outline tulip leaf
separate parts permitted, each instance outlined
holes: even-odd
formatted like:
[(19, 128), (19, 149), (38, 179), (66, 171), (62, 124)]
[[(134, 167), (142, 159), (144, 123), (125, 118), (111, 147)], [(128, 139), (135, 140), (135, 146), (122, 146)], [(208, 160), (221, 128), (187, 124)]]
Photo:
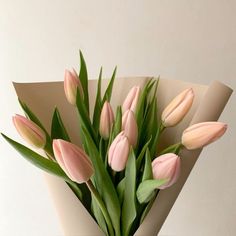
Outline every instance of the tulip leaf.
[(142, 127), (144, 120), (145, 110), (148, 92), (150, 87), (150, 84), (154, 81), (151, 79), (144, 87), (139, 98), (137, 105), (135, 114), (138, 128), (139, 130), (139, 138), (141, 135), (142, 131)]
[(112, 134), (111, 143), (117, 135), (121, 132), (122, 124), (122, 113), (121, 106), (118, 106), (116, 112), (116, 116), (112, 131)]
[(89, 133), (92, 137), (94, 142), (98, 145), (97, 141), (97, 137), (93, 127), (91, 123), (89, 115), (87, 111), (84, 103), (79, 92), (78, 88), (77, 87), (77, 91), (76, 102), (77, 108), (79, 115), (81, 125), (82, 125), (87, 129)]
[[(79, 54), (80, 52), (80, 66), (79, 79), (80, 79), (84, 94), (84, 102), (86, 109), (89, 115), (89, 102), (88, 85), (88, 75), (87, 70), (86, 63), (83, 56), (82, 52), (80, 50)], [(77, 93), (78, 95), (78, 90)]]
[(154, 191), (153, 197), (152, 195), (151, 199), (146, 206), (143, 212), (142, 211), (142, 215), (141, 215), (139, 224), (141, 224), (147, 215), (151, 208), (156, 198), (158, 191), (156, 191), (155, 193)]
[(40, 121), (37, 117), (25, 103), (19, 99), (18, 99), (21, 106), (25, 114), (28, 118), (29, 119), (39, 126), (46, 134), (48, 137), (49, 135), (44, 127)]
[(98, 224), (105, 234), (106, 235), (108, 235), (107, 227), (106, 222), (102, 213), (102, 212), (99, 207), (95, 199), (94, 198), (93, 194), (92, 196), (92, 202), (91, 206), (93, 214)]
[(101, 94), (101, 88), (102, 72), (102, 67), (100, 70), (98, 82), (97, 87), (97, 92), (95, 104), (93, 116), (93, 126), (96, 132), (98, 133), (100, 120), (100, 116), (102, 107)]
[(51, 138), (54, 139), (62, 139), (70, 142), (70, 139), (65, 127), (62, 120), (58, 109), (56, 107), (53, 114), (53, 115), (51, 127)]
[(151, 179), (153, 178), (152, 167), (151, 158), (149, 149), (146, 150), (145, 160), (144, 169), (142, 178), (142, 182), (146, 180)]
[(124, 195), (125, 187), (125, 176), (119, 183), (117, 186), (117, 191), (120, 202), (121, 206), (122, 204)]
[(170, 146), (168, 146), (168, 147), (161, 151), (159, 155), (162, 155), (168, 153), (174, 153), (178, 155), (181, 149), (182, 145), (181, 143), (178, 143), (174, 144)]
[(125, 184), (124, 199), (122, 209), (122, 220), (121, 218), (122, 226), (122, 235), (127, 236), (129, 236), (129, 233), (133, 223), (137, 214), (136, 203), (136, 158), (133, 149), (131, 149), (127, 164), (125, 171)]
[(146, 203), (151, 200), (150, 199), (152, 196), (153, 192), (168, 181), (168, 179), (161, 179), (155, 180), (157, 179), (152, 179), (150, 180), (146, 180), (142, 182), (139, 186), (137, 190), (137, 198), (140, 204), (141, 203)]
[(73, 183), (67, 176), (61, 168), (57, 163), (48, 159), (47, 159), (28, 148), (21, 144), (11, 139), (5, 135), (3, 134), (1, 134), (5, 140), (19, 152), (23, 157), (34, 165), (43, 170), (49, 173), (53, 174), (62, 178), (66, 181), (70, 183), (72, 182)]
[(113, 86), (116, 74), (117, 68), (116, 66), (114, 70), (111, 78), (107, 88), (105, 92), (103, 97), (102, 104), (102, 106), (105, 102), (106, 101), (110, 102), (111, 97), (112, 93)]
[(139, 170), (144, 156), (145, 156), (145, 154), (151, 140), (151, 137), (143, 147), (138, 157), (136, 163), (137, 161), (136, 167), (137, 165), (137, 170)]
[(95, 171), (94, 177), (97, 189), (103, 200), (111, 219), (113, 226), (115, 230), (115, 235), (120, 235), (120, 205), (117, 193), (110, 177), (107, 171), (97, 148), (92, 138), (88, 132), (88, 131), (83, 125), (82, 127), (82, 131), (84, 136), (86, 149), (91, 160), (93, 164)]

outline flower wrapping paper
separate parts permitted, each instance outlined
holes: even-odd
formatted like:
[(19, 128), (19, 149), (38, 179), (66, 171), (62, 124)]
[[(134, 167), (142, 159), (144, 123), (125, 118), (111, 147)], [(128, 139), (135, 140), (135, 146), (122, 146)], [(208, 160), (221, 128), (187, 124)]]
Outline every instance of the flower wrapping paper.
[[(216, 121), (222, 112), (232, 92), (232, 89), (217, 81), (213, 81), (209, 86), (189, 83), (183, 81), (164, 79), (160, 79), (157, 94), (159, 115), (163, 109), (173, 97), (186, 88), (192, 87), (195, 93), (195, 99), (192, 107), (190, 111), (184, 119), (178, 126), (166, 130), (163, 134), (160, 145), (165, 146), (172, 144), (178, 141), (184, 128), (195, 123), (207, 121)], [(76, 111), (73, 106), (69, 106), (64, 94), (63, 81), (58, 82), (26, 83), (13, 83), (18, 97), (22, 100), (29, 106), (45, 125), (45, 127), (50, 131), (50, 124), (55, 106), (59, 108), (63, 120), (74, 143), (80, 145), (79, 129)], [(81, 203), (76, 197), (63, 180), (48, 174), (44, 174), (47, 183), (59, 217), (62, 227), (65, 236), (72, 236), (77, 235), (89, 236), (93, 235), (100, 236), (104, 235), (99, 227)], [(174, 203), (186, 181), (191, 171), (201, 152), (201, 149), (191, 151), (185, 150), (181, 151), (182, 162), (181, 175), (177, 183), (170, 188), (160, 191), (149, 213), (134, 235), (138, 236), (148, 235), (151, 236), (156, 236), (160, 230)], [(129, 77), (125, 78), (117, 78), (114, 83), (114, 88), (111, 103), (113, 107), (123, 103), (123, 101), (130, 88), (136, 85), (142, 86), (152, 77)], [(88, 90), (89, 88), (90, 107), (94, 106), (97, 82), (96, 80), (89, 80)], [(102, 87), (102, 92), (107, 87), (108, 80), (103, 80)]]

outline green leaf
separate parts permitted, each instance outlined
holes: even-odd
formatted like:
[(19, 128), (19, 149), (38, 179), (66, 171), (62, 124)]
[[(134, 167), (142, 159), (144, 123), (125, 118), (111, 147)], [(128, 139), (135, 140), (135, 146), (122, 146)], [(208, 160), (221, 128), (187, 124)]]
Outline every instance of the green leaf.
[(66, 181), (70, 183), (72, 182), (72, 183), (74, 182), (70, 180), (61, 168), (56, 162), (49, 160), (38, 154), (30, 149), (19, 143), (11, 139), (5, 135), (3, 134), (1, 134), (5, 140), (19, 152), (23, 157), (34, 165), (43, 170), (49, 173), (53, 174), (62, 178)]
[(108, 235), (107, 227), (106, 222), (102, 213), (102, 212), (99, 207), (96, 201), (95, 200), (93, 194), (92, 197), (92, 203), (91, 205), (92, 211), (94, 215), (94, 217), (95, 217), (98, 224), (105, 234), (106, 235)]
[(76, 102), (78, 113), (79, 113), (80, 121), (80, 125), (84, 125), (84, 126), (88, 131), (96, 145), (98, 145), (97, 137), (93, 127), (91, 123), (90, 118), (86, 109), (85, 104), (84, 104), (80, 94), (78, 90), (77, 88), (77, 91)]
[(39, 126), (47, 135), (48, 137), (49, 135), (44, 127), (40, 121), (37, 117), (32, 111), (24, 102), (19, 99), (18, 99), (21, 106), (25, 114), (28, 118), (29, 119)]
[(147, 215), (151, 208), (156, 198), (157, 192), (158, 191), (154, 192), (153, 197), (152, 195), (151, 199), (145, 208), (141, 216), (140, 220), (140, 224), (141, 224)]
[(124, 199), (122, 209), (122, 235), (125, 236), (129, 236), (129, 234), (132, 224), (134, 221), (137, 214), (136, 207), (136, 160), (135, 155), (133, 149), (131, 149), (131, 150), (126, 167), (125, 174), (125, 186)]
[(122, 111), (121, 106), (118, 106), (117, 108), (115, 121), (113, 127), (112, 133), (112, 137), (111, 141), (113, 141), (116, 136), (121, 132), (122, 124)]
[(57, 108), (55, 108), (53, 115), (51, 129), (51, 138), (54, 139), (62, 139), (70, 142), (70, 139), (68, 134), (66, 130), (62, 120), (59, 112)]
[(137, 159), (137, 170), (139, 170), (144, 156), (148, 147), (149, 144), (151, 140), (151, 137), (143, 147)]
[(145, 160), (144, 169), (142, 178), (142, 182), (146, 180), (151, 179), (153, 178), (152, 169), (151, 157), (150, 154), (149, 149), (146, 150)]
[(178, 155), (182, 147), (182, 144), (180, 143), (176, 143), (178, 144), (174, 144), (168, 147), (161, 151), (162, 152), (158, 155), (162, 155), (168, 153), (174, 153)]
[(115, 77), (116, 75), (117, 68), (116, 66), (114, 70), (111, 78), (107, 88), (105, 92), (103, 97), (102, 104), (103, 105), (105, 101), (111, 102), (110, 101), (112, 93), (113, 86)]
[(164, 184), (169, 180), (167, 179), (161, 179), (155, 180), (157, 179), (154, 179), (150, 180), (146, 180), (141, 183), (138, 188), (137, 193), (137, 198), (140, 204), (141, 203), (147, 203), (150, 199), (151, 195), (152, 197), (153, 191), (154, 191)]
[(123, 201), (124, 196), (125, 186), (125, 176), (119, 183), (117, 186), (117, 191), (120, 202), (121, 206)]
[(91, 159), (92, 162), (95, 170), (94, 178), (96, 185), (97, 189), (103, 200), (110, 216), (116, 235), (120, 235), (120, 205), (118, 197), (115, 188), (109, 175), (107, 171), (97, 148), (86, 128), (82, 126), (82, 131), (85, 139), (86, 145), (86, 150)]
[(93, 126), (96, 132), (98, 133), (100, 120), (101, 111), (102, 107), (101, 94), (101, 88), (102, 72), (102, 67), (100, 70), (98, 82), (97, 87), (97, 92), (95, 104), (93, 116)]
[(147, 101), (147, 97), (150, 86), (151, 82), (152, 84), (152, 78), (144, 87), (139, 98), (137, 105), (135, 114), (136, 116), (137, 125), (139, 130), (139, 138), (142, 132), (142, 127), (145, 116), (145, 106)]
[[(89, 102), (88, 85), (88, 75), (87, 70), (86, 63), (83, 56), (82, 52), (80, 50), (79, 54), (80, 52), (80, 66), (79, 79), (80, 79), (84, 94), (84, 101), (86, 109), (89, 115)], [(77, 93), (78, 95), (78, 90)]]

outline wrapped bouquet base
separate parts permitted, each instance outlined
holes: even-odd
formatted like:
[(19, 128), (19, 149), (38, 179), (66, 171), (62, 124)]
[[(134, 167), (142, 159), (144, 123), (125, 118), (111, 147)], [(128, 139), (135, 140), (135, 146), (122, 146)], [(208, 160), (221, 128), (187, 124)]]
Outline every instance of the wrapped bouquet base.
[[(165, 130), (162, 137), (161, 146), (165, 147), (179, 140), (183, 129), (187, 127), (191, 124), (207, 121), (216, 121), (219, 117), (225, 106), (232, 92), (230, 88), (220, 82), (214, 81), (209, 86), (189, 83), (185, 82), (165, 79), (160, 79), (157, 94), (159, 109), (162, 110), (172, 98), (186, 88), (193, 88), (195, 95), (194, 103), (190, 111), (181, 123), (181, 124), (174, 128)], [(59, 109), (64, 122), (67, 128), (73, 143), (80, 145), (81, 143), (78, 132), (76, 112), (72, 106), (68, 106), (64, 93), (63, 86), (63, 82), (47, 82), (45, 83), (14, 83), (17, 94), (19, 98), (31, 107), (45, 125), (46, 129), (50, 129), (51, 115), (56, 105)], [(80, 236), (104, 235), (99, 227), (86, 209), (62, 179), (49, 175), (44, 175), (54, 201), (65, 236)], [(178, 182), (170, 188), (160, 191), (151, 208), (148, 214), (134, 235), (141, 236), (145, 235), (152, 236), (157, 235), (190, 173), (202, 150), (199, 149), (194, 151), (189, 151), (185, 150), (181, 151), (182, 163), (182, 171)], [(117, 78), (114, 85), (113, 96), (111, 102), (112, 106), (116, 107), (117, 105), (122, 103), (130, 88), (136, 85), (142, 86), (151, 78), (147, 77), (131, 77), (127, 78)], [(91, 106), (92, 108), (95, 101), (97, 81), (91, 79), (88, 86)], [(104, 80), (101, 88), (104, 90), (107, 85), (108, 81)]]

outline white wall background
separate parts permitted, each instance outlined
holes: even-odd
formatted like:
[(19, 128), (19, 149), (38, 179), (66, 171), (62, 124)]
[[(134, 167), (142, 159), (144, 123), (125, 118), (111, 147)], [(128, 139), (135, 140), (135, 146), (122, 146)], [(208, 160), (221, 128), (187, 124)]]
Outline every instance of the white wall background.
[[(105, 75), (110, 75), (114, 66), (118, 64), (118, 75), (159, 75), (170, 78), (186, 80), (198, 83), (209, 84), (214, 78), (236, 88), (236, 1), (232, 0), (181, 0), (177, 1), (173, 0), (134, 1), (128, 0), (113, 1), (109, 0), (91, 1), (69, 0), (48, 1), (24, 0), (0, 0), (0, 103), (1, 109), (0, 130), (15, 138), (20, 140), (11, 123), (11, 116), (20, 110), (10, 81), (42, 81), (63, 80), (64, 68), (78, 65), (78, 50), (82, 49), (87, 61), (91, 78), (97, 76), (100, 65), (104, 66)], [(236, 99), (233, 95), (221, 119), (229, 124), (229, 129), (226, 135), (214, 145), (206, 148), (202, 154), (178, 199), (160, 234), (165, 235), (186, 236), (193, 235), (200, 236), (218, 235), (232, 236), (236, 234), (236, 186), (235, 182), (236, 170), (235, 142), (236, 138)], [(61, 236), (62, 232), (40, 171), (27, 163), (1, 139), (0, 146), (0, 235), (9, 236)]]

